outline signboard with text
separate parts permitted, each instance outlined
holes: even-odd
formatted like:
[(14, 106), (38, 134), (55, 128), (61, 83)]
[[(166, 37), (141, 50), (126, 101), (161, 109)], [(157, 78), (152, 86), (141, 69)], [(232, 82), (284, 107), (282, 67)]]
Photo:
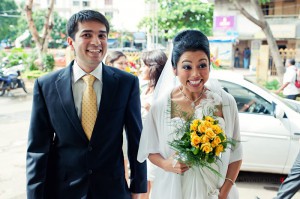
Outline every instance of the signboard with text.
[(214, 20), (214, 29), (217, 30), (234, 30), (236, 29), (236, 25), (235, 16), (216, 16)]

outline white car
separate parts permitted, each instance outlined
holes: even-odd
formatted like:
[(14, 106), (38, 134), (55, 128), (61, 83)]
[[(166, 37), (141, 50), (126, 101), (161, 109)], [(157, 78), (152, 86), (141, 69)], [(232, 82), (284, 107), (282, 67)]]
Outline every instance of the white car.
[(243, 171), (263, 172), (283, 174), (288, 174), (299, 151), (300, 147), (299, 138), (300, 140), (300, 102), (293, 100), (286, 100), (269, 91), (246, 80), (242, 75), (224, 70), (219, 70), (217, 71), (212, 71), (210, 77), (213, 78), (218, 79), (224, 89), (235, 98), (239, 111), (241, 138), (243, 146), (243, 161), (241, 169)]

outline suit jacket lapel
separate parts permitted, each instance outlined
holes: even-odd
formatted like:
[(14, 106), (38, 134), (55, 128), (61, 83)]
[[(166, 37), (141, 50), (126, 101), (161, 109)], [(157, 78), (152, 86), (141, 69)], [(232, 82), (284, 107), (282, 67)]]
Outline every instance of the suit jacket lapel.
[(76, 111), (75, 106), (72, 89), (72, 69), (73, 63), (72, 61), (66, 69), (62, 69), (62, 72), (60, 73), (58, 78), (55, 83), (56, 84), (56, 88), (61, 102), (65, 112), (67, 116), (79, 134), (84, 140), (88, 141), (88, 140), (84, 132), (79, 118)]
[(101, 99), (99, 110), (99, 114), (104, 114), (109, 111), (111, 106), (112, 106), (112, 102), (115, 96), (118, 86), (119, 82), (119, 78), (115, 75), (114, 71), (110, 69), (110, 66), (107, 66), (103, 64), (103, 74), (102, 79), (103, 83)]
[[(101, 100), (97, 118), (96, 120), (95, 127), (94, 129), (98, 130), (109, 123), (111, 121), (106, 121), (107, 115), (109, 113), (115, 97), (117, 93), (116, 92), (118, 88), (119, 83), (119, 79), (113, 70), (111, 70), (111, 67), (103, 64), (103, 68), (102, 79), (103, 85), (102, 89)], [(94, 130), (90, 141), (98, 139), (94, 137), (102, 131), (98, 132)]]

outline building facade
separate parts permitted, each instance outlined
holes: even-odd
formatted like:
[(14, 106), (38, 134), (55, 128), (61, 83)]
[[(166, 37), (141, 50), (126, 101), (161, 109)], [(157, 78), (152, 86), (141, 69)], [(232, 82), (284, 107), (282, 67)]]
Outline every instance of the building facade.
[[(268, 50), (266, 38), (260, 27), (257, 26), (243, 15), (236, 8), (233, 3), (227, 0), (215, 0), (214, 21), (214, 35), (213, 39), (219, 41), (219, 43), (212, 43), (215, 50), (222, 60), (223, 55), (225, 65), (229, 67), (234, 67), (234, 52), (237, 47), (240, 51), (240, 67), (243, 67), (243, 52), (246, 47), (249, 47), (251, 52), (250, 63), (250, 69), (255, 69), (267, 61), (270, 71), (272, 67), (272, 58)], [(296, 58), (296, 61), (300, 61), (299, 53), (300, 51), (300, 0), (272, 0), (265, 5), (261, 5), (264, 15), (270, 27), (279, 49), (281, 49), (283, 61), (287, 58)], [(240, 0), (240, 2), (244, 8), (246, 8), (249, 13), (256, 18), (256, 13), (250, 1)], [(225, 49), (221, 47), (226, 46)], [(228, 42), (222, 42), (223, 40)]]
[[(100, 12), (106, 16), (110, 21), (112, 26), (116, 29), (120, 29), (133, 32), (138, 31), (137, 25), (138, 25), (140, 19), (144, 16), (145, 6), (144, 1), (140, 0), (125, 0), (127, 1), (121, 0), (64, 0), (66, 1), (59, 0), (55, 0), (54, 8), (58, 13), (61, 16), (67, 19), (74, 13), (84, 9), (91, 9), (96, 10)], [(34, 8), (43, 9), (47, 8), (49, 4), (49, 0), (34, 0)]]

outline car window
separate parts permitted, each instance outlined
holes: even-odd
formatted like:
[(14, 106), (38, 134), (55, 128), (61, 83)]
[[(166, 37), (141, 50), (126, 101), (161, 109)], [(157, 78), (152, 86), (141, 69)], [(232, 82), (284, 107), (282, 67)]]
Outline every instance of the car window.
[(229, 93), (235, 98), (239, 112), (242, 112), (256, 114), (264, 114), (269, 115), (273, 114), (272, 104), (270, 103), (266, 100), (252, 91), (240, 85), (222, 80), (219, 80), (224, 90)]

